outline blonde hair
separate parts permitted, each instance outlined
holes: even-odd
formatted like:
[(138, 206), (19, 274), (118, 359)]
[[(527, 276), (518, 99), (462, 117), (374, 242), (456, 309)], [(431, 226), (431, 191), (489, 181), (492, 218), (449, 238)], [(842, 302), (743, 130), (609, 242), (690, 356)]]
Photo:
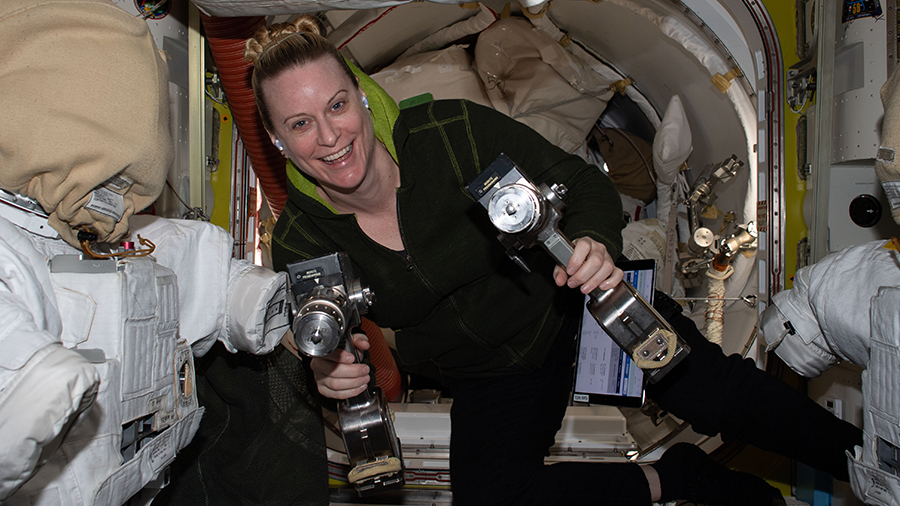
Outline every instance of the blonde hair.
[(245, 59), (253, 64), (252, 84), (256, 104), (264, 126), (269, 132), (273, 131), (269, 111), (264, 99), (261, 85), (266, 81), (277, 77), (287, 70), (313, 62), (325, 57), (329, 57), (338, 62), (353, 83), (356, 83), (356, 77), (334, 45), (323, 36), (324, 28), (318, 19), (310, 15), (302, 15), (289, 22), (277, 23), (258, 29), (252, 38), (248, 39), (245, 44)]

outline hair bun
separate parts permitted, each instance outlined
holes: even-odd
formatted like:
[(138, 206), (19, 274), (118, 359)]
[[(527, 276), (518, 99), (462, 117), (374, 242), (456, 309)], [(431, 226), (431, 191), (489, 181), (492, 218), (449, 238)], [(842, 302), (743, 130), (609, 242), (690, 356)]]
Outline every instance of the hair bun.
[(264, 52), (288, 37), (297, 33), (311, 33), (322, 36), (324, 35), (324, 28), (318, 19), (311, 15), (307, 14), (298, 17), (290, 22), (275, 23), (258, 29), (252, 38), (248, 39), (245, 44), (245, 59), (254, 64)]

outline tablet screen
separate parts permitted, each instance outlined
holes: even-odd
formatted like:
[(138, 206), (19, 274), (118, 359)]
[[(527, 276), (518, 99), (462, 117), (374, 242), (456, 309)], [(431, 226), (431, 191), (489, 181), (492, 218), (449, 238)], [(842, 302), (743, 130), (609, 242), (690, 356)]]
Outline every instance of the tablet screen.
[[(576, 374), (573, 401), (605, 405), (640, 407), (644, 401), (643, 373), (626, 353), (611, 339), (585, 307), (583, 311), (576, 363)], [(651, 305), (655, 286), (656, 260), (619, 261), (616, 265), (624, 271), (625, 281), (630, 283)], [(588, 296), (584, 296), (587, 304)]]

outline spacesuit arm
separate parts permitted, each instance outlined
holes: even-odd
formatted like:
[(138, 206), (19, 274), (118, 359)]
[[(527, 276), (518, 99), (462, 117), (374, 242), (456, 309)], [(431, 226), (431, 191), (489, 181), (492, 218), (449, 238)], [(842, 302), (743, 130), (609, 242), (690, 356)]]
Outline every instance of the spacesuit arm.
[(838, 360), (828, 347), (809, 299), (810, 268), (799, 269), (795, 275), (793, 288), (780, 292), (774, 296), (772, 305), (762, 314), (760, 326), (767, 343), (767, 351), (773, 351), (795, 372), (805, 377), (816, 377), (833, 365)]
[(91, 404), (96, 395), (99, 379), (98, 371), (76, 352), (64, 348), (60, 342), (62, 327), (44, 254), (39, 253), (18, 229), (5, 220), (0, 218), (0, 340), (0, 503), (16, 491), (56, 449), (67, 432)]
[(256, 354), (267, 354), (280, 342), (287, 329), (287, 310), (284, 303), (287, 295), (286, 275), (232, 257), (233, 241), (230, 235), (220, 227), (205, 222), (182, 220), (173, 220), (141, 215), (132, 219), (133, 234), (150, 240), (157, 246), (153, 254), (158, 263), (175, 271), (178, 281), (181, 336), (190, 344), (196, 357), (204, 355), (217, 341), (221, 341), (230, 352), (244, 351)]
[(233, 259), (231, 263), (230, 276), (226, 304), (227, 326), (227, 338), (224, 342), (230, 351), (240, 350), (258, 354), (269, 353), (281, 341), (288, 328), (288, 290), (286, 273), (273, 271), (269, 269), (257, 266), (246, 260)]
[[(18, 490), (57, 449), (65, 436), (92, 403), (97, 393), (99, 376), (95, 368), (77, 353), (63, 347), (50, 333), (35, 326), (32, 319), (33, 313), (5, 289), (0, 296), (0, 316), (5, 326), (0, 332), (0, 503)], [(22, 351), (38, 342), (40, 349), (23, 356)]]
[(762, 314), (760, 324), (770, 351), (774, 350), (791, 368), (806, 377), (815, 377), (839, 360), (845, 360), (864, 367), (868, 366), (871, 335), (870, 304), (882, 286), (900, 286), (900, 271), (897, 267), (897, 252), (888, 241), (881, 240), (853, 246), (828, 255), (815, 264), (800, 269), (795, 275), (794, 288), (773, 295), (773, 304)]

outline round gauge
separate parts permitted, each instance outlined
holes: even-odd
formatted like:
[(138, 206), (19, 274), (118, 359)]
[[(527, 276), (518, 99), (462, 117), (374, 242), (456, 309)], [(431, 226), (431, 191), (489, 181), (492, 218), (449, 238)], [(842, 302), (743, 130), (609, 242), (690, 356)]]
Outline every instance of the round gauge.
[(490, 219), (494, 226), (502, 232), (512, 234), (530, 231), (540, 220), (541, 215), (540, 210), (541, 198), (531, 189), (521, 184), (511, 184), (497, 190), (491, 198), (488, 207), (488, 212)]

